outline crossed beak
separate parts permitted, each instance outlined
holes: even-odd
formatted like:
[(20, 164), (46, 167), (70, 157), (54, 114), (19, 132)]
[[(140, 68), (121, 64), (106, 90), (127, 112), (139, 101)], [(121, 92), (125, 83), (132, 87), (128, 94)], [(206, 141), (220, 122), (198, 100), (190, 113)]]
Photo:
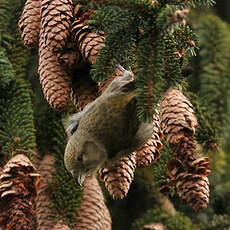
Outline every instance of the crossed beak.
[(84, 183), (86, 177), (83, 173), (82, 171), (73, 171), (75, 170), (71, 171), (72, 177), (73, 175), (74, 180), (79, 186), (83, 187), (83, 183)]

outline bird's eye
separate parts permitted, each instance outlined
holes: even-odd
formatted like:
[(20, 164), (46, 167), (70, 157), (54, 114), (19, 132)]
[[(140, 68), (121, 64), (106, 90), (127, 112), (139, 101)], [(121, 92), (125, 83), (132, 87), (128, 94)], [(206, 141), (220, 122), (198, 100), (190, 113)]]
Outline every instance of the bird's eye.
[(77, 130), (78, 126), (79, 125), (75, 125), (71, 130), (71, 135)]
[(82, 162), (83, 160), (83, 154), (82, 154), (78, 156), (77, 159), (78, 162)]

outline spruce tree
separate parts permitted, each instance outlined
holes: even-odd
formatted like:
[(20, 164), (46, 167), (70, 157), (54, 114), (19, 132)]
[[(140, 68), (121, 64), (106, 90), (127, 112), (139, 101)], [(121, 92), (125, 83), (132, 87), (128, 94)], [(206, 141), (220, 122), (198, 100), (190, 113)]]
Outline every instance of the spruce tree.
[[(105, 230), (114, 229), (158, 229), (209, 230), (228, 229), (230, 212), (227, 201), (229, 196), (228, 169), (225, 164), (229, 158), (229, 114), (230, 34), (229, 26), (210, 10), (214, 4), (214, 0), (46, 0), (2, 0), (0, 7), (0, 203), (0, 229), (79, 229)], [(133, 71), (137, 96), (138, 119), (154, 123), (154, 134), (141, 148), (116, 162), (112, 167), (100, 169), (97, 175), (88, 177), (83, 188), (77, 187), (70, 174), (66, 171), (63, 160), (63, 156), (67, 139), (63, 126), (63, 120), (69, 114), (80, 111), (104, 92), (112, 80), (122, 75), (124, 70)]]

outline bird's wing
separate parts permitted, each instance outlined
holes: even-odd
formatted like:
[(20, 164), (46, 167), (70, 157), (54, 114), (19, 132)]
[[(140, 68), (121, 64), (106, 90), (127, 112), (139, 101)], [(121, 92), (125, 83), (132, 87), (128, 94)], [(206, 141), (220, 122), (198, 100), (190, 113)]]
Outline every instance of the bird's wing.
[(77, 113), (70, 115), (65, 119), (63, 123), (64, 123), (64, 127), (67, 134), (68, 139), (77, 129), (80, 121), (84, 115), (95, 107), (94, 102), (91, 103), (87, 104), (83, 110)]
[(81, 119), (83, 115), (83, 111), (76, 113), (72, 115), (70, 115), (65, 119), (63, 123), (64, 123), (64, 127), (67, 134), (68, 139), (76, 130), (77, 130), (79, 122)]
[(153, 125), (153, 123), (141, 122), (134, 138), (133, 137), (133, 142), (136, 149), (135, 150), (139, 148), (143, 145), (150, 139), (154, 132)]
[(115, 154), (113, 154), (112, 158), (111, 158), (104, 163), (103, 167), (110, 167), (121, 158), (126, 156), (140, 148), (143, 145), (150, 139), (153, 134), (153, 124), (151, 123), (146, 123), (142, 122), (140, 125), (138, 130), (132, 141), (132, 143), (130, 143), (130, 145), (125, 148), (124, 148)]

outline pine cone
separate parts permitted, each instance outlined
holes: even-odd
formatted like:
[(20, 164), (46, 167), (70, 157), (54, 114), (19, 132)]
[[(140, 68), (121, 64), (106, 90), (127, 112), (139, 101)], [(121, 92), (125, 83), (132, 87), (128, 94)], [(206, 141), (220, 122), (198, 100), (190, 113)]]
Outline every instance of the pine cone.
[(201, 157), (203, 158), (199, 158), (190, 163), (189, 171), (193, 173), (194, 174), (202, 175), (204, 176), (208, 176), (211, 171), (210, 170), (210, 162), (208, 157)]
[(71, 100), (72, 100), (79, 110), (83, 110), (84, 107), (89, 103), (90, 103), (95, 100), (98, 96), (98, 90), (95, 82), (94, 82), (88, 77), (81, 77), (80, 79), (76, 79), (75, 82), (72, 83)]
[(136, 155), (137, 154), (133, 153), (128, 156), (129, 157), (124, 157), (122, 158), (111, 167), (109, 168), (104, 168), (100, 170), (99, 175), (100, 180), (105, 182), (106, 187), (113, 199), (123, 199), (127, 194), (131, 184), (134, 177), (134, 173), (136, 166)]
[[(178, 139), (172, 138), (172, 134), (173, 132), (177, 133), (179, 131), (183, 129), (185, 129), (189, 130), (194, 133), (195, 129), (198, 125), (198, 124), (194, 111), (193, 107), (187, 98), (183, 95), (181, 91), (174, 89), (169, 89), (165, 94), (162, 100), (161, 105), (162, 109), (161, 118), (161, 122), (163, 132), (167, 135), (166, 140), (170, 143), (178, 143)], [(181, 126), (180, 129), (175, 126)], [(173, 129), (178, 128), (175, 130)]]
[(31, 47), (38, 45), (40, 29), (41, 25), (40, 9), (41, 5), (41, 1), (39, 0), (27, 0), (24, 8), (22, 14), (18, 23), (19, 29), (21, 36), (22, 40), (23, 40), (25, 45)]
[(45, 45), (49, 47), (51, 51), (56, 51), (62, 49), (66, 44), (67, 38), (69, 35), (71, 22), (73, 18), (73, 1), (71, 0), (41, 0), (41, 16), (42, 28), (42, 32), (44, 36), (44, 41)]
[(54, 215), (55, 217), (56, 213), (52, 208), (52, 205), (50, 201), (48, 184), (52, 179), (52, 174), (53, 174), (55, 170), (53, 166), (54, 162), (54, 156), (50, 154), (46, 154), (43, 158), (40, 164), (40, 166), (38, 170), (42, 177), (41, 183), (42, 183), (41, 187), (38, 189), (38, 193), (36, 201), (37, 224), (37, 230), (45, 230), (52, 229), (52, 225), (53, 227), (55, 223)]
[(195, 128), (198, 126), (197, 120), (194, 113), (193, 107), (185, 96), (178, 90), (174, 89), (170, 89), (165, 94), (161, 103), (162, 110), (161, 115), (161, 127), (164, 134), (168, 143), (175, 149), (174, 155), (184, 162), (192, 161), (195, 159), (194, 154), (196, 147), (196, 143), (194, 139)]
[(177, 194), (178, 194), (182, 199), (186, 201), (186, 203), (196, 211), (198, 211), (204, 208), (206, 208), (209, 201), (209, 183), (208, 178), (201, 175), (194, 174), (188, 173), (181, 173), (177, 176), (176, 181)]
[(93, 176), (86, 178), (84, 185), (84, 189), (81, 206), (79, 210), (78, 211), (78, 221), (74, 229), (77, 230), (111, 230), (111, 218), (107, 208), (105, 204), (104, 198), (100, 187), (96, 178), (94, 174)]
[(167, 141), (173, 149), (173, 155), (176, 157), (167, 164), (167, 170), (170, 180), (167, 184), (162, 186), (161, 191), (168, 191), (173, 184), (176, 184), (178, 196), (183, 199), (196, 211), (206, 207), (209, 201), (209, 187), (207, 175), (210, 173), (209, 167), (210, 167), (208, 158), (201, 158), (197, 159), (196, 152), (197, 145), (194, 137), (195, 129), (198, 125), (196, 117), (195, 118), (193, 107), (185, 96), (178, 90), (171, 89), (165, 94), (161, 104), (162, 108), (161, 119), (161, 126)]
[(29, 160), (25, 155), (21, 154), (17, 154), (3, 167), (0, 179), (0, 226), (7, 230), (29, 230), (35, 229), (34, 208), (35, 201), (37, 190), (39, 186), (40, 176)]
[(62, 65), (66, 68), (67, 68), (71, 69), (79, 59), (80, 57), (79, 58), (79, 53), (75, 50), (71, 48), (66, 48), (60, 52), (56, 52), (58, 53), (56, 54), (58, 59), (61, 64)]
[(165, 230), (165, 227), (160, 223), (152, 223), (154, 224), (145, 225), (140, 228), (140, 230)]
[(167, 163), (166, 168), (167, 174), (168, 174), (170, 178), (174, 179), (177, 175), (183, 171), (184, 171), (183, 168), (181, 161), (177, 159), (173, 159), (171, 160)]
[(160, 139), (163, 137), (162, 132), (161, 134), (160, 124), (159, 113), (157, 110), (156, 114), (153, 119), (154, 127), (154, 133), (150, 139), (139, 149), (136, 152), (136, 157), (137, 167), (146, 167), (149, 165), (154, 163), (160, 156), (159, 150), (162, 148), (162, 144)]
[(79, 13), (79, 9), (72, 25), (72, 33), (78, 46), (83, 58), (89, 61), (89, 63), (93, 64), (96, 60), (99, 51), (102, 46), (104, 41), (104, 37), (103, 33), (97, 33), (91, 32), (87, 23), (91, 16), (95, 11), (94, 10), (90, 10), (83, 12)]
[(70, 97), (70, 80), (68, 75), (64, 69), (59, 62), (57, 58), (52, 51), (49, 50), (49, 47), (46, 46), (43, 38), (43, 34), (41, 33), (40, 37), (39, 46), (39, 67), (38, 71), (40, 75), (40, 80), (44, 94), (46, 99), (53, 108), (59, 110), (63, 110), (67, 107)]

